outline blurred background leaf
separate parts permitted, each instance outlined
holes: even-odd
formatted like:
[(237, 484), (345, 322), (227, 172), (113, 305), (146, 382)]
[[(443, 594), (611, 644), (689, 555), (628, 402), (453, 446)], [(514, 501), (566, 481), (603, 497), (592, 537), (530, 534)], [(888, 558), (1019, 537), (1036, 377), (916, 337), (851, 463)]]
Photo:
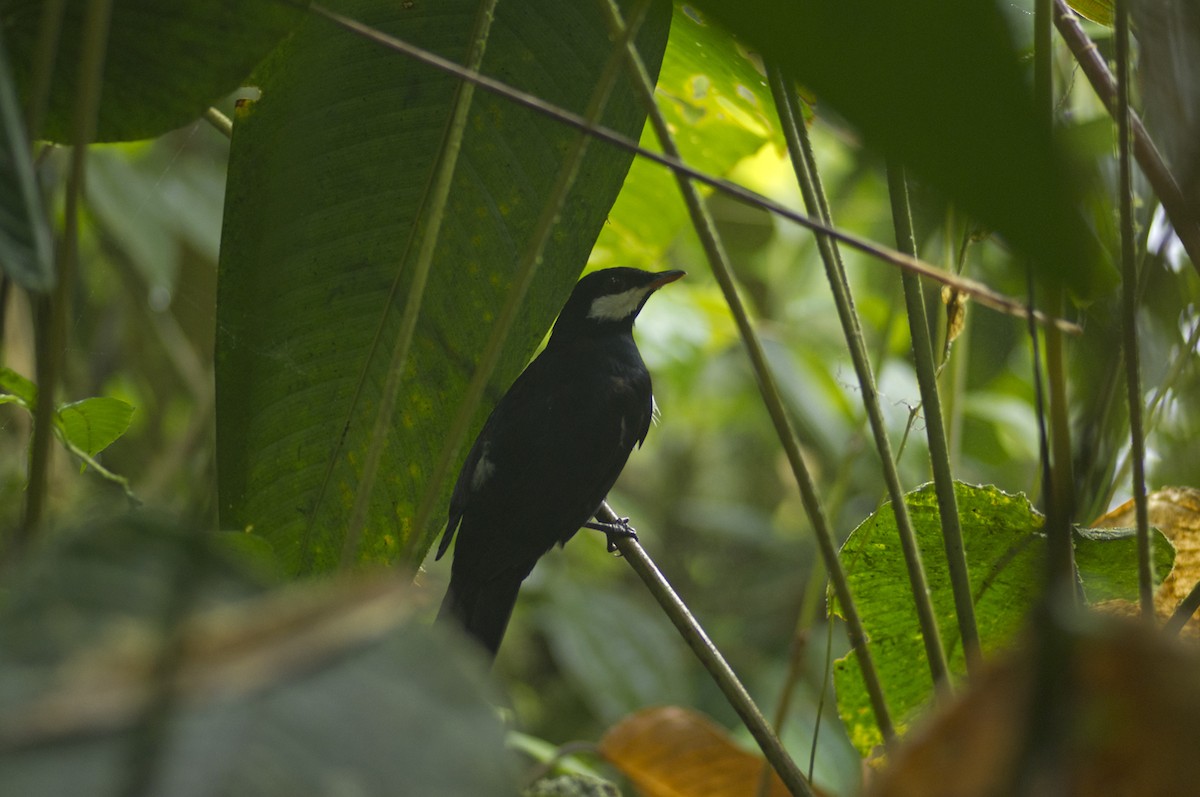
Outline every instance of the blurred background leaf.
[(0, 655), (0, 761), (7, 787), (25, 795), (119, 795), (136, 788), (146, 793), (180, 795), (274, 795), (319, 792), (508, 795), (515, 793), (515, 771), (479, 660), (413, 619), (414, 591), (400, 580), (380, 578), (267, 593), (260, 578), (207, 532), (185, 530), (168, 519), (115, 516), (70, 531), (28, 563), (0, 608), (0, 632), (7, 641)]

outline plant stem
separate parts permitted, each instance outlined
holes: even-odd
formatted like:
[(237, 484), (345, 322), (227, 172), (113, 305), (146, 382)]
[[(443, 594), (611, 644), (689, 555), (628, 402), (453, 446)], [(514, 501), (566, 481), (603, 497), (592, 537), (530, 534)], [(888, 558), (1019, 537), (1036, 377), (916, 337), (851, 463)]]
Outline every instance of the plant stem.
[(1122, 302), (1123, 342), (1131, 441), (1132, 489), (1135, 505), (1138, 551), (1139, 601), (1143, 618), (1154, 618), (1152, 543), (1149, 527), (1145, 475), (1145, 447), (1137, 324), (1137, 282), (1131, 153), (1131, 116), (1129, 92), (1130, 70), (1128, 0), (1116, 0), (1115, 27), (1118, 95), (1117, 105), (1122, 281)]
[(91, 0), (87, 8), (80, 45), (79, 72), (77, 78), (78, 93), (74, 109), (73, 142), (66, 194), (63, 235), (58, 254), (56, 283), (48, 301), (39, 301), (36, 373), (39, 389), (30, 448), (30, 466), (24, 521), (13, 540), (15, 554), (28, 544), (43, 523), (48, 487), (48, 475), (54, 426), (55, 402), (62, 361), (65, 354), (71, 291), (76, 283), (78, 251), (79, 205), (84, 183), (88, 144), (94, 136), (100, 101), (112, 0)]
[[(956, 615), (968, 673), (972, 673), (981, 662), (981, 652), (971, 587), (944, 424), (925, 303), (920, 278), (905, 272), (902, 277), (915, 369), (922, 399), (931, 464), (938, 504), (946, 558), (955, 603)], [(899, 250), (915, 256), (917, 251), (904, 168), (889, 161), (887, 169), (893, 219)]]
[[(882, 412), (878, 400), (878, 394), (845, 270), (836, 242), (819, 232), (816, 239), (862, 395), (862, 401), (876, 446), (906, 563), (912, 594), (923, 638), (928, 665), (935, 688), (949, 687), (949, 671), (919, 547), (909, 514)], [(820, 184), (815, 162), (794, 89), (790, 89), (779, 68), (768, 63), (767, 74), (795, 172), (808, 213), (829, 224), (831, 215)]]
[(1164, 626), (1163, 631), (1169, 635), (1178, 635), (1187, 624), (1200, 607), (1200, 582), (1197, 582), (1177, 607), (1174, 613)]
[[(891, 742), (895, 733), (868, 647), (865, 633), (851, 594), (846, 576), (837, 555), (837, 546), (819, 500), (816, 487), (805, 463), (764, 350), (735, 285), (730, 264), (712, 219), (687, 173), (676, 170), (677, 181), (694, 226), (704, 247), (711, 268), (737, 326), (751, 362), (762, 397), (789, 462), (830, 577), (834, 592), (846, 618), (848, 636), (860, 666), (878, 726), (884, 739)], [(653, 85), (636, 51), (627, 47), (628, 61), (634, 87), (645, 106), (663, 151), (674, 161), (679, 162), (679, 152), (665, 120), (654, 99)], [(600, 0), (607, 13), (607, 21), (614, 36), (619, 36), (624, 26), (619, 11), (610, 0)]]
[[(788, 754), (753, 700), (719, 651), (637, 540), (629, 537), (615, 539), (618, 550), (645, 584), (740, 717), (792, 795), (813, 796), (813, 791), (794, 761)], [(619, 519), (607, 503), (603, 503), (596, 517), (602, 522), (615, 523)]]

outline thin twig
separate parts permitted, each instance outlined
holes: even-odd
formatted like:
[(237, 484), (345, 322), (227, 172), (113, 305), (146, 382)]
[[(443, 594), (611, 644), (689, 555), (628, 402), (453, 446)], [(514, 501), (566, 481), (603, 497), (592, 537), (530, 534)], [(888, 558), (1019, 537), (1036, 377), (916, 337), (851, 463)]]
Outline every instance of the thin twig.
[(215, 107), (209, 107), (204, 111), (203, 118), (227, 139), (232, 139), (233, 127), (231, 119)]
[(88, 145), (94, 136), (100, 104), (101, 86), (111, 12), (111, 0), (92, 0), (87, 9), (81, 40), (77, 82), (78, 88), (73, 121), (73, 145), (66, 194), (63, 236), (59, 245), (56, 282), (49, 301), (40, 302), (36, 371), (39, 391), (30, 450), (30, 467), (24, 520), (13, 540), (16, 551), (28, 544), (42, 523), (47, 495), (51, 450), (50, 443), (54, 428), (55, 398), (66, 348), (67, 328), (71, 292), (74, 288), (78, 269), (79, 206), (83, 190)]
[[(275, 0), (280, 3), (305, 8), (346, 30), (386, 48), (403, 54), (419, 62), (480, 86), (521, 106), (547, 116), (605, 142), (672, 170), (678, 176), (685, 176), (709, 186), (741, 202), (765, 210), (808, 229), (824, 233), (844, 244), (898, 268), (909, 270), (973, 297), (976, 301), (997, 311), (1024, 318), (1029, 310), (1020, 300), (1001, 294), (976, 281), (957, 276), (848, 232), (830, 227), (741, 186), (708, 174), (685, 163), (676, 156), (650, 151), (624, 135), (506, 84), (384, 33), (318, 5), (303, 6), (295, 0)], [(1060, 318), (1050, 318), (1039, 311), (1033, 311), (1037, 324), (1054, 324), (1069, 334), (1080, 334), (1083, 330), (1078, 325)]]
[(1200, 582), (1197, 582), (1177, 607), (1175, 611), (1165, 624), (1163, 630), (1167, 635), (1178, 635), (1187, 624), (1200, 607)]
[(1117, 78), (1117, 107), (1120, 223), (1121, 231), (1122, 295), (1122, 330), (1131, 442), (1132, 482), (1137, 532), (1139, 601), (1143, 617), (1150, 621), (1154, 616), (1153, 552), (1149, 526), (1145, 476), (1145, 444), (1137, 326), (1137, 281), (1131, 153), (1129, 5), (1129, 0), (1115, 0)]
[[(717, 282), (728, 305), (752, 365), (762, 397), (790, 465), (828, 571), (835, 594), (845, 614), (848, 636), (859, 663), (881, 735), (890, 743), (895, 734), (868, 646), (865, 633), (851, 594), (846, 574), (838, 558), (837, 546), (817, 493), (815, 484), (800, 451), (800, 447), (761, 342), (737, 290), (729, 260), (711, 217), (698, 192), (685, 171), (675, 171), (678, 185)], [(654, 99), (653, 86), (636, 50), (627, 48), (634, 89), (639, 93), (661, 147), (669, 157), (678, 161), (679, 153), (668, 126)], [(607, 21), (613, 34), (619, 34), (623, 27), (619, 10), (612, 1), (600, 3), (607, 11)]]
[[(637, 540), (631, 537), (616, 537), (615, 542), (618, 550), (643, 582), (726, 697), (792, 794), (813, 797), (811, 787), (729, 665), (687, 607)], [(606, 503), (602, 503), (596, 518), (605, 523), (617, 523), (619, 518)]]
[[(968, 674), (974, 672), (982, 657), (968, 569), (943, 417), (923, 292), (920, 278), (906, 272), (902, 277), (914, 362), (924, 412), (926, 435), (939, 510), (945, 554), (954, 600), (959, 632)], [(898, 247), (909, 254), (916, 256), (916, 241), (913, 229), (904, 168), (890, 161), (887, 168), (891, 206)]]

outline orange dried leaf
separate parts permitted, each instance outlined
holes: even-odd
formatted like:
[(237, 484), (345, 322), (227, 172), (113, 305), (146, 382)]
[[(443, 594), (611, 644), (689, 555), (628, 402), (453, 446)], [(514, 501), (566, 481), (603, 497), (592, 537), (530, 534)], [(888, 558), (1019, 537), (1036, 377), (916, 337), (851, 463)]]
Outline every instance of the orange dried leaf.
[[(727, 732), (702, 714), (679, 707), (656, 707), (641, 711), (627, 717), (609, 730), (599, 744), (601, 753), (631, 780), (644, 797), (752, 797), (757, 794), (764, 766), (764, 757), (744, 751), (734, 744)], [(769, 797), (787, 797), (789, 791), (772, 771)]]

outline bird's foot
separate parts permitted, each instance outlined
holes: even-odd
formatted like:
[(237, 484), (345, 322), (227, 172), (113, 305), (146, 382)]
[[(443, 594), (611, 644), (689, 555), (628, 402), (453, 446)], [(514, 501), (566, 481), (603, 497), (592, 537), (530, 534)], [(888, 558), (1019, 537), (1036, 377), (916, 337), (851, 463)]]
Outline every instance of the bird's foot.
[(636, 541), (639, 539), (635, 529), (629, 523), (629, 517), (618, 517), (615, 522), (590, 521), (584, 524), (584, 527), (605, 533), (607, 540), (607, 551), (611, 553), (618, 551), (616, 540), (623, 538)]

